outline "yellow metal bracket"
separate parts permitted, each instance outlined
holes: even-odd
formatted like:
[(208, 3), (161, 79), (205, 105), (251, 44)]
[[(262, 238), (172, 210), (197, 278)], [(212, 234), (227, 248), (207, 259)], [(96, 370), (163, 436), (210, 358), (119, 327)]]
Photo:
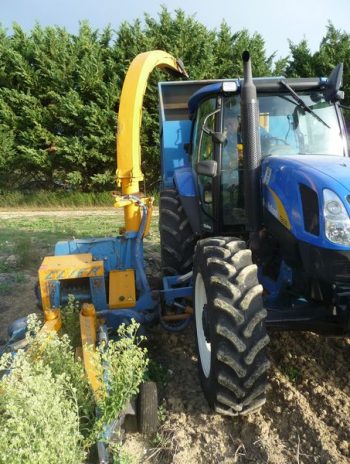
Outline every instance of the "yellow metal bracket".
[(55, 318), (55, 309), (51, 307), (51, 300), (50, 296), (52, 289), (53, 282), (59, 280), (82, 278), (97, 277), (104, 276), (104, 265), (103, 261), (92, 261), (92, 254), (88, 253), (84, 254), (76, 254), (61, 256), (53, 256), (45, 257), (38, 271), (42, 305), (46, 321)]
[(127, 308), (134, 307), (136, 303), (135, 271), (132, 269), (128, 269), (124, 270), (111, 270), (109, 274), (109, 308), (112, 309)]
[[(142, 203), (147, 209), (147, 214), (145, 230), (143, 236), (149, 235), (152, 214), (153, 212), (153, 207), (154, 197), (133, 198), (128, 196), (115, 196), (115, 201), (114, 205), (117, 209), (123, 207), (124, 209), (125, 220), (125, 224), (132, 224), (135, 226), (135, 231), (139, 230), (141, 219), (141, 213), (140, 211)], [(129, 231), (134, 229), (127, 228), (125, 229)], [(135, 208), (131, 208), (132, 204)], [(122, 232), (126, 230), (123, 228)]]
[(93, 304), (84, 303), (80, 315), (80, 325), (84, 367), (88, 380), (97, 400), (102, 393), (102, 387), (95, 354), (96, 341), (97, 321), (96, 311)]
[(45, 316), (46, 320), (41, 330), (44, 332), (58, 332), (61, 328), (62, 324), (61, 317), (61, 313), (59, 309), (55, 310), (53, 310), (46, 312)]

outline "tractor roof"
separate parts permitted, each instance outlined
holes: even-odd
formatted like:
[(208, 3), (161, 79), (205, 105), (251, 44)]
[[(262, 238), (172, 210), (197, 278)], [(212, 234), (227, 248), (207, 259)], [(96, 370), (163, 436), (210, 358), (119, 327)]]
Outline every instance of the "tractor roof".
[[(297, 91), (314, 90), (324, 88), (327, 80), (322, 78), (309, 78), (287, 79), (283, 77), (270, 77), (268, 78), (254, 78), (254, 83), (259, 93), (280, 92), (284, 92), (284, 90), (280, 83), (281, 80), (285, 80), (292, 87)], [(191, 118), (196, 111), (199, 104), (202, 100), (221, 93), (227, 95), (239, 91), (243, 81), (239, 79), (234, 80), (226, 80), (210, 84), (203, 87), (196, 91), (188, 100), (188, 107)]]
[[(188, 102), (188, 106), (190, 114), (192, 115), (195, 113), (199, 103), (204, 99), (208, 98), (212, 95), (216, 95), (219, 93), (223, 92), (223, 88), (224, 82), (219, 82), (210, 84), (196, 91), (191, 97)], [(239, 80), (233, 81), (227, 81), (236, 84), (234, 91), (237, 91), (239, 84)]]

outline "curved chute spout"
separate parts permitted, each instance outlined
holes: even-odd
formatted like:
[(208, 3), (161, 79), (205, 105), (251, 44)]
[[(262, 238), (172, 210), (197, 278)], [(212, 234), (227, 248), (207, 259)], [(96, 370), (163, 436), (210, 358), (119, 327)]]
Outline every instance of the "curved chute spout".
[[(127, 72), (122, 89), (119, 108), (117, 131), (117, 170), (116, 175), (117, 181), (117, 185), (121, 187), (122, 195), (134, 195), (139, 193), (139, 184), (144, 178), (141, 167), (140, 131), (142, 119), (142, 110), (143, 100), (149, 76), (152, 71), (156, 67), (174, 72), (185, 77), (188, 77), (181, 61), (176, 59), (166, 52), (158, 50), (138, 54), (131, 64)], [(138, 207), (134, 203), (124, 207), (125, 223), (126, 230), (131, 231), (137, 231), (140, 223), (140, 212)]]

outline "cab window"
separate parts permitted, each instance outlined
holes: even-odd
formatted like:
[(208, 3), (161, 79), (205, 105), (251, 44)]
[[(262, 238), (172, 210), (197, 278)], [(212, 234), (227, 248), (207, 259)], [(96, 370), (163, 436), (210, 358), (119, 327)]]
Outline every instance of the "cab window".
[[(195, 166), (199, 161), (210, 160), (214, 160), (214, 144), (211, 136), (203, 130), (203, 126), (214, 131), (217, 111), (216, 110), (216, 98), (211, 98), (204, 101), (198, 108), (194, 131), (193, 161), (195, 169)], [(208, 231), (212, 230), (213, 225), (212, 221), (213, 215), (213, 179), (210, 177), (202, 175), (197, 175), (197, 187), (201, 205), (201, 222), (204, 229)]]

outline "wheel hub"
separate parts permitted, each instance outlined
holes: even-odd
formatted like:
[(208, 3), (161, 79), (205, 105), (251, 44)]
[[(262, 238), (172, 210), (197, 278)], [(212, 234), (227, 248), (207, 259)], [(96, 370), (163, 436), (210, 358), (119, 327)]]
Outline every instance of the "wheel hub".
[(201, 273), (197, 273), (195, 280), (195, 299), (194, 297), (195, 305), (195, 315), (197, 339), (200, 362), (202, 367), (203, 373), (206, 378), (210, 377), (211, 367), (211, 344), (209, 340), (209, 336), (210, 332), (209, 328), (210, 324), (207, 303), (207, 299), (205, 285)]

